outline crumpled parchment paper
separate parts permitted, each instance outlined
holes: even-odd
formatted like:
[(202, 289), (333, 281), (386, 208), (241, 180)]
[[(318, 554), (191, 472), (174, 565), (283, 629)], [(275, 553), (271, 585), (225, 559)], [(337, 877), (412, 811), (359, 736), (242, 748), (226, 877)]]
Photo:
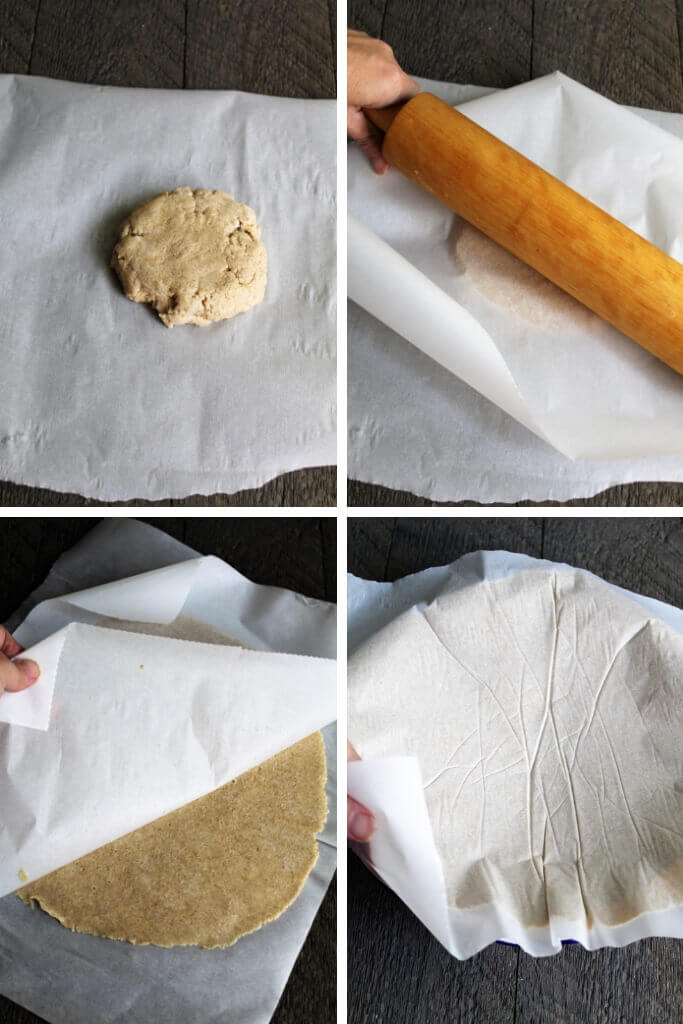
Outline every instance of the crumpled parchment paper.
[[(404, 590), (425, 600), (396, 615), (406, 594), (387, 600), (375, 584), (350, 580), (349, 738), (365, 761), (349, 766), (349, 792), (379, 813), (380, 826), (367, 854), (368, 860), (454, 955), (466, 958), (497, 939), (516, 942), (533, 955), (551, 955), (569, 938), (591, 948), (624, 944), (646, 935), (681, 935), (683, 840), (680, 834), (680, 681), (683, 670), (683, 612), (611, 587), (586, 572), (499, 552), (467, 557), (452, 566), (408, 578)], [(386, 622), (356, 647), (363, 618), (373, 623), (373, 612)], [(369, 611), (352, 610), (354, 601)]]
[[(272, 98), (234, 92), (133, 89), (84, 85), (24, 76), (0, 75), (0, 228), (8, 257), (0, 265), (0, 351), (4, 368), (0, 406), (0, 478), (106, 500), (175, 498), (255, 487), (286, 471), (335, 462), (335, 359), (336, 211), (335, 101)], [(264, 302), (244, 315), (208, 326), (165, 328), (149, 308), (126, 299), (109, 262), (120, 222), (139, 204), (159, 192), (183, 186), (223, 189), (254, 209), (268, 253), (268, 282)]]

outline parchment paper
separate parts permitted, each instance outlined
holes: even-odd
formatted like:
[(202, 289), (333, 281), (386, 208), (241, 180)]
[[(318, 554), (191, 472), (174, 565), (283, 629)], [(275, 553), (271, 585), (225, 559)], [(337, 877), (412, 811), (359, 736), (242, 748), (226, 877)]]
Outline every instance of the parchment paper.
[[(448, 908), (442, 868), (427, 815), (419, 766), (412, 757), (387, 757), (376, 761), (354, 762), (348, 765), (349, 793), (378, 813), (380, 825), (369, 846), (357, 843), (356, 850), (395, 891), (452, 954), (465, 959), (497, 939), (515, 942), (536, 957), (559, 951), (563, 940), (575, 939), (590, 949), (622, 945), (648, 935), (683, 936), (683, 915), (681, 908), (645, 913), (630, 921), (610, 927), (595, 921), (585, 930), (573, 922), (553, 917), (548, 927), (523, 927), (501, 907), (492, 904), (459, 911)], [(480, 552), (467, 555), (449, 566), (430, 569), (388, 585), (348, 577), (348, 626), (349, 654), (353, 654), (363, 642), (407, 610), (428, 604), (439, 596), (460, 592), (483, 580), (501, 580), (529, 570), (567, 570), (571, 567), (506, 552)], [(683, 634), (683, 611), (600, 581), (601, 585), (642, 607), (649, 615)], [(353, 715), (349, 714), (349, 739), (354, 742)], [(599, 580), (590, 573), (580, 573), (589, 579)]]
[[(0, 420), (0, 477), (19, 483), (71, 491), (102, 500), (175, 498), (258, 486), (281, 472), (335, 462), (335, 279), (335, 102), (272, 98), (234, 92), (131, 89), (80, 85), (32, 77), (0, 75), (0, 228), (9, 258), (0, 264), (0, 349), (4, 368)], [(127, 300), (108, 265), (120, 222), (144, 199), (181, 185), (225, 190), (255, 210), (268, 254), (268, 284), (264, 302), (244, 315), (205, 327), (164, 327), (150, 309)]]
[[(69, 932), (45, 914), (32, 912), (11, 894), (0, 900), (0, 988), (4, 994), (56, 1024), (117, 1021), (140, 1022), (162, 1017), (170, 1021), (269, 1021), (335, 868), (336, 729), (331, 725), (324, 730), (328, 763), (327, 797), (331, 814), (319, 839), (320, 858), (297, 900), (280, 918), (226, 950), (164, 949), (133, 946)], [(167, 600), (170, 587), (164, 569), (171, 564), (196, 582), (208, 565), (208, 580), (217, 581), (213, 570), (223, 564), (217, 559), (199, 559), (191, 549), (146, 524), (119, 519), (103, 522), (54, 564), (49, 576), (7, 625), (18, 635), (40, 638), (44, 632), (61, 625), (71, 598), (60, 599), (79, 586), (101, 587), (99, 592), (77, 595), (72, 606), (75, 618), (144, 610), (123, 600), (131, 585), (102, 586), (120, 573), (161, 569), (165, 585), (157, 589), (158, 601), (145, 601), (150, 621), (161, 621), (162, 614), (174, 614), (177, 606)], [(283, 590), (255, 585), (225, 565), (223, 597), (215, 586), (190, 586), (181, 605), (199, 619), (203, 602), (214, 611), (206, 624), (231, 634), (242, 643), (269, 651), (268, 639), (277, 637), (276, 617), (290, 624), (288, 630), (303, 655), (335, 656), (334, 606)], [(16, 629), (16, 619), (29, 613), (24, 629)], [(150, 577), (141, 581), (148, 598)], [(87, 611), (84, 605), (97, 606), (97, 612)]]
[[(463, 265), (462, 250), (455, 250), (462, 221), (396, 171), (377, 180), (354, 146), (349, 151), (349, 210), (362, 224), (349, 226), (349, 295), (365, 305), (349, 307), (349, 476), (408, 490), (439, 500), (515, 501), (527, 498), (564, 500), (592, 494), (615, 483), (643, 479), (683, 479), (680, 439), (683, 422), (683, 385), (676, 374), (577, 304), (574, 309), (546, 307), (514, 314), (481, 286), (480, 267)], [(556, 74), (501, 92), (422, 81), (422, 85), (452, 103), (466, 101), (462, 111), (680, 260), (683, 251), (683, 204), (680, 192), (683, 175), (683, 116), (629, 111)]]

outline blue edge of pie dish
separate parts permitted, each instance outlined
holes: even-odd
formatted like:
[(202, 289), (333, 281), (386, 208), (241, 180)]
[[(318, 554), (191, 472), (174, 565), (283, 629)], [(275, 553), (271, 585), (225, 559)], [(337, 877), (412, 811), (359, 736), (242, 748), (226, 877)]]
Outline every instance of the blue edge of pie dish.
[[(499, 944), (514, 947), (519, 949), (518, 944), (513, 943), (502, 940), (496, 940), (496, 944)], [(578, 940), (561, 940), (561, 945), (578, 944)]]

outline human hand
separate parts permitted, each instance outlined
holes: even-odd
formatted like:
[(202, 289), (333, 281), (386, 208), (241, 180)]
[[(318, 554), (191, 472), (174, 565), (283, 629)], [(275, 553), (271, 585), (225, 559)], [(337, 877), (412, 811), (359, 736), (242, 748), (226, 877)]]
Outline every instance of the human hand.
[[(347, 836), (350, 840), (365, 842), (370, 839), (375, 830), (375, 819), (369, 809), (351, 797), (347, 796)], [(347, 762), (360, 760), (359, 756), (347, 740)]]
[(370, 122), (361, 108), (381, 108), (410, 98), (420, 92), (420, 87), (401, 69), (394, 56), (391, 47), (383, 41), (371, 38), (366, 33), (349, 30), (347, 36), (347, 134), (358, 143), (370, 161), (376, 173), (383, 174), (390, 166), (381, 153), (382, 133)]
[(37, 681), (40, 674), (40, 669), (37, 663), (29, 659), (9, 660), (20, 653), (23, 649), (19, 643), (12, 637), (4, 627), (0, 626), (0, 696), (4, 691), (15, 692), (25, 689)]

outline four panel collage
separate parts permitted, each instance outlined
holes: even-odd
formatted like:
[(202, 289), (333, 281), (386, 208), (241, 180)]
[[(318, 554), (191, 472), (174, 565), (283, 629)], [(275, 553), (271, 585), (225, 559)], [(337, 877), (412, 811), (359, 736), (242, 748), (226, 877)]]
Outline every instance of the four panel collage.
[(501, 0), (0, 0), (0, 567), (0, 1024), (679, 1024), (683, 1013), (683, 1)]

